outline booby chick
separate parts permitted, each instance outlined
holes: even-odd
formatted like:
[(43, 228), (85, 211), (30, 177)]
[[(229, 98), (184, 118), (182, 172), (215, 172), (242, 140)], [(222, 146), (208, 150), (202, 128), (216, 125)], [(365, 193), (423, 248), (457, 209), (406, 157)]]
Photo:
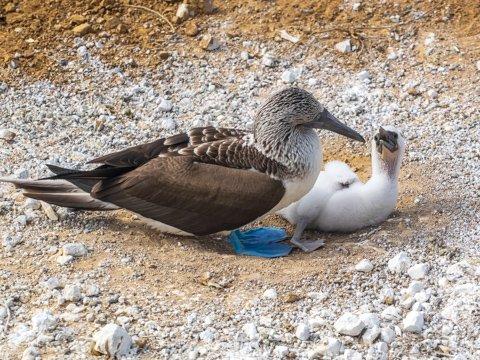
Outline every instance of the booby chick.
[[(186, 132), (103, 156), (88, 162), (101, 165), (92, 170), (78, 171), (49, 165), (50, 170), (57, 174), (46, 180), (23, 180), (1, 179), (12, 183), (24, 190), (25, 196), (61, 206), (89, 210), (112, 210), (122, 208), (141, 216), (151, 224), (173, 233), (205, 235), (238, 228), (297, 201), (311, 189), (320, 171), (322, 156), (319, 138), (314, 129), (326, 129), (359, 141), (365, 142), (361, 135), (339, 121), (308, 92), (298, 88), (287, 88), (271, 96), (259, 109), (254, 119), (253, 133), (233, 128), (199, 127)], [(295, 239), (294, 244), (307, 248)]]
[(351, 232), (367, 226), (378, 224), (387, 219), (396, 206), (398, 194), (398, 178), (402, 159), (406, 145), (405, 140), (397, 129), (391, 126), (379, 128), (372, 141), (372, 176), (366, 183), (362, 183), (354, 172), (345, 163), (338, 161), (333, 161), (326, 164), (325, 170), (321, 172), (312, 190), (299, 201), (278, 212), (283, 217), (296, 226), (293, 238), (294, 242), (300, 239), (305, 228), (315, 229), (328, 232)]

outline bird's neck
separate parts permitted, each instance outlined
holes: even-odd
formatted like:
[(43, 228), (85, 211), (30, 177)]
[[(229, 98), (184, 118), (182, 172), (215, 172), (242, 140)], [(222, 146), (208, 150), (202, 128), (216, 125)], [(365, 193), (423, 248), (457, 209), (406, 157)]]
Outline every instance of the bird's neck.
[(274, 129), (267, 129), (267, 131), (257, 131), (255, 134), (255, 142), (258, 150), (262, 152), (265, 156), (282, 164), (288, 171), (287, 177), (301, 177), (316, 172), (318, 174), (322, 161), (322, 151), (320, 141), (314, 130), (302, 127), (297, 127), (293, 128), (287, 126)]
[(398, 178), (400, 170), (401, 160), (401, 154), (387, 161), (381, 158), (380, 154), (372, 147), (372, 178), (384, 178), (394, 186), (397, 186), (398, 182)]

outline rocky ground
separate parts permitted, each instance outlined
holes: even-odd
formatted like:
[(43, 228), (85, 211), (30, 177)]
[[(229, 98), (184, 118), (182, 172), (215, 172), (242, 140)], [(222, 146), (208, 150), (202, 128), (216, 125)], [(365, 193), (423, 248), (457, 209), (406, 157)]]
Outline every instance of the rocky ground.
[[(380, 125), (396, 125), (407, 139), (408, 147), (401, 174), (398, 210), (384, 224), (349, 234), (308, 233), (309, 238), (326, 238), (326, 247), (309, 254), (296, 251), (286, 258), (271, 260), (237, 256), (222, 237), (180, 238), (154, 232), (126, 212), (84, 213), (49, 207), (26, 199), (10, 185), (0, 183), (0, 350), (4, 359), (80, 359), (108, 353), (143, 359), (261, 359), (265, 358), (412, 359), (434, 358), (475, 359), (480, 357), (480, 65), (478, 23), (480, 11), (472, 2), (448, 1), (411, 5), (400, 0), (397, 6), (374, 2), (296, 1), (282, 2), (227, 1), (215, 10), (200, 8), (191, 20), (174, 19), (179, 3), (147, 1), (140, 3), (167, 16), (176, 32), (155, 13), (123, 6), (134, 2), (1, 2), (0, 41), (3, 60), (0, 69), (0, 176), (37, 177), (48, 175), (44, 163), (78, 166), (98, 155), (196, 126), (209, 124), (249, 128), (256, 108), (273, 91), (292, 84), (311, 91), (333, 114), (368, 137)], [(347, 161), (365, 180), (370, 174), (370, 148), (321, 132), (327, 158)], [(272, 216), (262, 223), (292, 228), (285, 221)]]

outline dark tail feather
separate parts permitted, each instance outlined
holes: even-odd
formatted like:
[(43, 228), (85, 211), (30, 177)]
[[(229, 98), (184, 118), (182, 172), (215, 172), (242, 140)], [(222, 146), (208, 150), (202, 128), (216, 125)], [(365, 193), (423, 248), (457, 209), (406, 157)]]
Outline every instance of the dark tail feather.
[(68, 169), (53, 165), (47, 165), (51, 172), (53, 172), (55, 175), (46, 179), (61, 179), (65, 178), (71, 183), (84, 191), (89, 193), (93, 187), (100, 179), (76, 178), (71, 178), (77, 174), (82, 173), (81, 171)]
[(76, 170), (66, 169), (53, 165), (47, 165), (50, 170), (56, 174), (50, 177), (45, 178), (45, 180), (65, 179), (66, 180), (92, 180), (96, 182), (104, 179), (118, 176), (127, 172), (133, 169), (132, 167), (114, 167), (107, 165), (103, 165), (96, 168), (92, 170)]
[(119, 208), (112, 204), (100, 201), (91, 197), (89, 193), (82, 190), (68, 181), (64, 180), (24, 180), (4, 178), (0, 178), (0, 182), (8, 182), (23, 190), (23, 195), (27, 197), (47, 202), (48, 203), (63, 207), (67, 207), (88, 210), (114, 210)]

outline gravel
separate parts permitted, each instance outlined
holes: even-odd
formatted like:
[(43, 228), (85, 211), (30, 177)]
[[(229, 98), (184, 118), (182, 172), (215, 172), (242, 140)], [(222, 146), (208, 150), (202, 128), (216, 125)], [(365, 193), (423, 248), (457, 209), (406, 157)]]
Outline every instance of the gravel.
[[(400, 207), (384, 224), (348, 235), (325, 235), (327, 247), (310, 255), (295, 252), (287, 259), (261, 260), (234, 256), (221, 241), (181, 240), (150, 232), (124, 213), (84, 214), (24, 200), (10, 185), (0, 184), (0, 229), (2, 244), (0, 251), (0, 346), (5, 354), (30, 359), (40, 356), (77, 359), (88, 354), (92, 337), (109, 324), (131, 340), (126, 353), (143, 358), (195, 359), (296, 357), (301, 359), (342, 356), (347, 359), (454, 357), (458, 359), (480, 357), (478, 310), (479, 300), (480, 211), (478, 203), (480, 138), (478, 82), (469, 71), (479, 74), (471, 60), (467, 65), (450, 60), (417, 62), (415, 50), (422, 39), (406, 37), (396, 41), (384, 58), (370, 59), (357, 70), (345, 66), (344, 58), (353, 58), (351, 40), (334, 50), (304, 36), (299, 44), (251, 41), (239, 50), (218, 33), (207, 38), (206, 50), (218, 49), (193, 57), (175, 50), (154, 69), (127, 70), (122, 61), (108, 65), (99, 60), (95, 42), (81, 39), (61, 45), (74, 57), (66, 63), (56, 59), (65, 73), (65, 84), (28, 79), (19, 68), (15, 84), (0, 83), (0, 129), (14, 132), (16, 137), (0, 138), (0, 176), (14, 175), (23, 178), (48, 176), (44, 163), (75, 166), (99, 155), (184, 130), (192, 126), (216, 125), (249, 128), (258, 105), (273, 91), (292, 82), (313, 92), (326, 107), (340, 119), (369, 136), (381, 123), (398, 126), (409, 143), (400, 178)], [(327, 156), (368, 160), (370, 150), (322, 131)], [(436, 36), (429, 37), (427, 52), (442, 50)], [(196, 281), (205, 270), (214, 274), (206, 283)], [(299, 294), (290, 302), (283, 301), (289, 293)], [(252, 56), (246, 61), (239, 55), (243, 50)], [(282, 46), (294, 46), (294, 51), (287, 54)], [(79, 252), (64, 249), (71, 243)], [(104, 39), (107, 47), (115, 39)]]

